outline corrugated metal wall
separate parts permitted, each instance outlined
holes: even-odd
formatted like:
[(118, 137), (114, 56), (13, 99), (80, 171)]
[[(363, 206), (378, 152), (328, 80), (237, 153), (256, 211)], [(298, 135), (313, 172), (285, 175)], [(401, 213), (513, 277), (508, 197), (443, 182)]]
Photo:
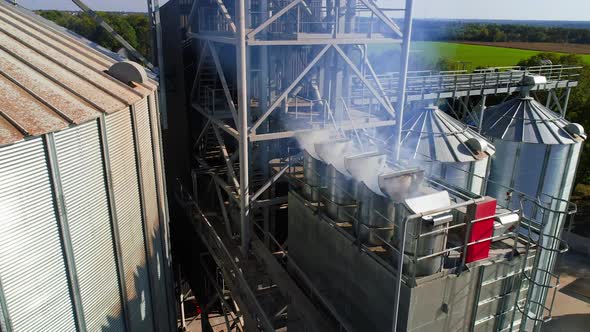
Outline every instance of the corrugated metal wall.
[(0, 330), (5, 331), (160, 331), (175, 330), (174, 301), (168, 237), (168, 219), (158, 117), (154, 95), (141, 101), (131, 109), (123, 110), (66, 130), (0, 148)]
[(13, 331), (72, 331), (76, 329), (66, 270), (63, 255), (51, 178), (47, 162), (45, 145), (40, 137), (0, 149), (0, 275), (9, 317), (9, 323)]
[(100, 331), (108, 327), (109, 331), (124, 331), (124, 321), (116, 259), (114, 250), (110, 211), (106, 185), (100, 135), (97, 120), (87, 124), (63, 131), (55, 134), (55, 143), (66, 211), (86, 326), (89, 331)]
[[(135, 105), (135, 110), (136, 130), (138, 138), (138, 143), (141, 167), (141, 188), (143, 192), (145, 216), (145, 225), (147, 237), (149, 264), (151, 281), (153, 286), (152, 290), (154, 294), (154, 307), (160, 310), (167, 310), (166, 297), (166, 284), (164, 274), (164, 258), (162, 252), (161, 238), (162, 234), (160, 227), (160, 217), (156, 184), (156, 179), (149, 110), (148, 105), (148, 100), (144, 99)], [(157, 326), (158, 330), (165, 330), (168, 324), (167, 320), (160, 319), (155, 322)]]
[(163, 157), (161, 131), (159, 110), (157, 106), (159, 101), (156, 92), (149, 97), (149, 107), (150, 121), (152, 133), (152, 145), (154, 160), (154, 164), (156, 175), (156, 181), (160, 218), (160, 241), (161, 251), (163, 254), (163, 260), (161, 263), (164, 273), (164, 281), (167, 288), (167, 295), (169, 314), (169, 325), (174, 329), (176, 324), (175, 315), (175, 309), (174, 284), (172, 272), (173, 268), (172, 263), (168, 223), (169, 219), (166, 189), (164, 161)]
[(106, 117), (106, 128), (113, 187), (122, 254), (127, 296), (127, 304), (129, 312), (130, 327), (132, 331), (151, 331), (153, 326), (152, 303), (149, 275), (147, 264), (144, 237), (142, 205), (141, 206), (136, 158), (135, 141), (130, 112), (122, 111)]

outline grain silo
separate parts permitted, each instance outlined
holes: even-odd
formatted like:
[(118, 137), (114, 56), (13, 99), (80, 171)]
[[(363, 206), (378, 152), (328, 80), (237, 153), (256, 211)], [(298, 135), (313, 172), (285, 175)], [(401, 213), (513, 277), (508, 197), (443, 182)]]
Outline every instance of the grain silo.
[(117, 62), (107, 53), (30, 13), (1, 2), (0, 8), (0, 318), (2, 331), (128, 331), (173, 330), (175, 324), (164, 182), (156, 83), (148, 78), (143, 68), (131, 62)]
[(415, 110), (409, 113), (404, 117), (402, 133), (402, 160), (409, 160), (410, 164), (417, 165), (425, 169), (430, 175), (444, 179), (449, 183), (477, 194), (483, 194), (484, 188), (484, 180), (487, 174), (488, 157), (493, 155), (495, 151), (494, 147), (487, 142), (485, 138), (464, 124), (454, 119), (435, 106), (429, 106), (424, 108)]
[[(497, 197), (500, 203), (509, 205), (507, 192), (507, 188), (512, 188), (534, 198), (547, 194), (559, 199), (568, 200), (571, 193), (575, 175), (575, 171), (581, 151), (582, 143), (586, 136), (583, 129), (580, 125), (571, 123), (558, 114), (545, 107), (526, 94), (486, 109), (482, 129), (482, 133), (491, 139), (498, 152), (492, 160), (490, 174), (490, 183), (488, 187), (488, 194)], [(517, 204), (515, 200), (512, 204)]]
[(583, 142), (587, 135), (581, 125), (568, 122), (560, 115), (547, 108), (529, 96), (526, 86), (519, 97), (486, 109), (481, 132), (491, 139), (497, 150), (496, 156), (492, 159), (487, 193), (492, 197), (496, 197), (500, 205), (515, 208), (522, 208), (526, 224), (531, 226), (524, 227), (521, 231), (533, 239), (540, 246), (537, 261), (540, 271), (533, 275), (534, 283), (530, 298), (529, 316), (542, 316), (546, 308), (539, 304), (545, 302), (552, 277), (551, 273), (561, 246), (560, 234), (570, 207), (569, 199), (572, 191)]

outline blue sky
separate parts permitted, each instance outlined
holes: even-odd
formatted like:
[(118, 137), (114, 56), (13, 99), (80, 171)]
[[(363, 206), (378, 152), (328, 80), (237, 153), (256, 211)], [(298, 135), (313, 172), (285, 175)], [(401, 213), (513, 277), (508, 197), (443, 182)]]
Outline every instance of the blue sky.
[[(496, 19), (570, 20), (577, 20), (590, 21), (590, 0), (463, 0), (415, 0), (415, 17), (440, 18), (471, 18)], [(85, 3), (95, 10), (147, 11), (146, 0), (85, 0)], [(70, 0), (16, 0), (23, 6), (33, 9), (77, 9)], [(392, 8), (398, 7), (404, 0), (377, 0), (381, 6)], [(161, 5), (168, 0), (160, 0)]]

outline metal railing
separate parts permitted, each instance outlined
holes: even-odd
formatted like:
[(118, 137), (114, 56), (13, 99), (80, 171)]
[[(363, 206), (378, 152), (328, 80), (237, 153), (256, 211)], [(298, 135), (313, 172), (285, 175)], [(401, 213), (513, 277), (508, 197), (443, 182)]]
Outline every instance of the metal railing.
[[(385, 36), (391, 36), (395, 33), (390, 28), (367, 7), (361, 4), (352, 9), (353, 15), (348, 23), (344, 24), (342, 18), (346, 16), (348, 12), (347, 8), (329, 8), (313, 2), (305, 5), (301, 4), (297, 5), (282, 16), (270, 23), (263, 30), (266, 36), (259, 36), (258, 39), (271, 39), (295, 37), (299, 33), (334, 35), (349, 33), (359, 35), (363, 35), (368, 38), (372, 37), (375, 33)], [(255, 29), (263, 24), (264, 19), (272, 16), (268, 12), (264, 12), (256, 9), (248, 11), (251, 21), (252, 29)], [(290, 3), (284, 1), (276, 3), (269, 3), (273, 12), (277, 12), (286, 7)], [(405, 10), (396, 8), (379, 8), (383, 13), (389, 17)]]
[[(581, 67), (577, 66), (549, 65), (551, 66), (517, 67), (499, 67), (477, 70), (471, 73), (467, 73), (462, 71), (456, 72), (417, 71), (408, 73), (407, 90), (408, 95), (416, 95), (451, 91), (484, 90), (515, 87), (520, 86), (524, 77), (531, 74), (545, 76), (549, 82), (578, 81)], [(388, 95), (395, 97), (399, 83), (399, 73), (393, 72), (376, 76)], [(362, 97), (363, 82), (355, 77), (353, 81), (353, 96)], [(374, 82), (373, 77), (367, 76), (367, 80)]]
[[(517, 229), (498, 236), (492, 236), (472, 241), (467, 240), (471, 238), (470, 225), (498, 217), (518, 212), (520, 211), (508, 211), (497, 213), (492, 216), (476, 219), (471, 221), (451, 222), (446, 226), (430, 232), (423, 232), (419, 226), (417, 233), (407, 232), (408, 237), (414, 240), (414, 248), (409, 248), (408, 252), (414, 252), (413, 256), (408, 256), (406, 252), (404, 261), (415, 264), (419, 262), (437, 257), (447, 257), (452, 251), (459, 254), (464, 258), (452, 266), (446, 265), (447, 269), (459, 272), (465, 264), (465, 252), (472, 246), (488, 241), (498, 241), (504, 239), (511, 238), (515, 240), (518, 235)], [(393, 230), (393, 234), (402, 232), (400, 220), (392, 220), (378, 212), (375, 213), (390, 226), (386, 227), (374, 227), (363, 224), (353, 212), (358, 205), (355, 203), (351, 205), (341, 206), (343, 208), (341, 212), (349, 218), (358, 230), (371, 232), (377, 238), (383, 242), (383, 246), (389, 251), (399, 256), (401, 250), (392, 244), (392, 239), (385, 239), (374, 231), (381, 230)], [(310, 185), (303, 180), (302, 164), (300, 160), (290, 160), (291, 169), (287, 172), (293, 190), (301, 193), (304, 185), (310, 188), (312, 192), (317, 194), (323, 204), (312, 206), (316, 213), (326, 216), (326, 204), (338, 204), (331, 200), (324, 185)], [(457, 245), (452, 245), (427, 255), (419, 255), (417, 249), (423, 241), (430, 237), (440, 234), (461, 233), (460, 228), (464, 228), (465, 238)], [(454, 191), (449, 186), (448, 191), (453, 198), (454, 203), (444, 208), (423, 213), (424, 216), (433, 214), (443, 211), (452, 211), (483, 200), (483, 198), (471, 198), (466, 200), (464, 194)], [(405, 280), (409, 284), (415, 284), (416, 279), (419, 278), (414, 270), (407, 274), (404, 274)], [(354, 194), (347, 192), (344, 188), (338, 187), (339, 192), (347, 197), (352, 201), (356, 201)], [(420, 217), (416, 216), (408, 219), (408, 223), (418, 221)], [(357, 237), (356, 242), (359, 247), (366, 247)], [(399, 203), (399, 208), (403, 208), (403, 204)], [(516, 249), (516, 240), (512, 248)], [(339, 220), (331, 220), (335, 223)], [(328, 221), (333, 218), (327, 217)]]
[(220, 267), (224, 272), (225, 280), (229, 283), (237, 285), (242, 295), (252, 307), (249, 311), (253, 319), (261, 330), (269, 332), (275, 330), (271, 322), (260, 305), (245, 278), (241, 269), (234, 260), (234, 256), (229, 251), (223, 242), (221, 238), (217, 235), (211, 222), (201, 210), (195, 201), (179, 182), (178, 190), (176, 192), (176, 198), (180, 205), (185, 208), (188, 216), (192, 219), (193, 223), (199, 234)]

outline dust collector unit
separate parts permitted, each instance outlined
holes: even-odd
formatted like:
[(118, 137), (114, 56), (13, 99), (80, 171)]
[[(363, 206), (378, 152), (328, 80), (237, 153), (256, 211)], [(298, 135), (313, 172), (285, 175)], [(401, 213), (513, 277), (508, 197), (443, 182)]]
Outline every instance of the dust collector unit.
[(483, 194), (485, 178), (487, 174), (488, 158), (494, 154), (495, 149), (485, 138), (464, 124), (454, 119), (435, 106), (430, 106), (414, 110), (408, 113), (404, 118), (401, 143), (402, 149), (401, 160), (410, 160), (410, 164), (422, 167), (432, 176), (443, 178), (449, 183), (477, 194)]
[(115, 61), (87, 45), (85, 41), (53, 26), (33, 14), (0, 2), (0, 97), (2, 106), (0, 114), (0, 331), (172, 331), (175, 326), (171, 269), (168, 246), (167, 219), (155, 83), (147, 79), (143, 82), (123, 82), (124, 70), (117, 79), (107, 74)]

